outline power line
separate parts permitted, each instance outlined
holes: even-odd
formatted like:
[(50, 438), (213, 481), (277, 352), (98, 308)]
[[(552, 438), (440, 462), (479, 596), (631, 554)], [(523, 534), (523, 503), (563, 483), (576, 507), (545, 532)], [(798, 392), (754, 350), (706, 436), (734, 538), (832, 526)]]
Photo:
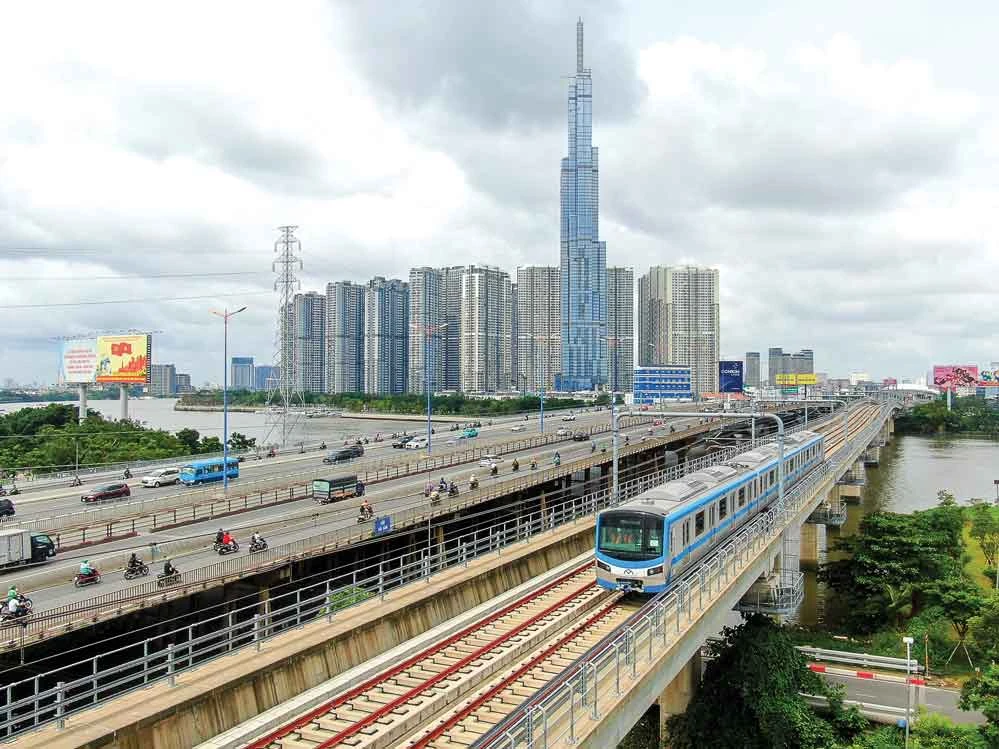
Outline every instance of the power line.
[[(241, 272), (194, 273), (176, 273), (127, 275), (87, 276), (84, 280), (88, 281), (95, 280), (122, 280), (126, 279), (133, 280), (168, 278), (201, 278), (234, 276), (265, 275), (261, 271), (243, 271)], [(70, 277), (39, 277), (4, 277), (3, 281), (34, 282), (59, 281), (81, 281), (80, 276)]]
[(166, 298), (145, 298), (118, 300), (95, 300), (74, 302), (0, 305), (0, 309), (14, 310), (19, 309), (59, 308), (122, 304), (143, 304), (153, 302), (173, 302), (212, 299), (226, 297), (268, 295), (273, 292), (267, 291), (246, 291), (240, 292)]

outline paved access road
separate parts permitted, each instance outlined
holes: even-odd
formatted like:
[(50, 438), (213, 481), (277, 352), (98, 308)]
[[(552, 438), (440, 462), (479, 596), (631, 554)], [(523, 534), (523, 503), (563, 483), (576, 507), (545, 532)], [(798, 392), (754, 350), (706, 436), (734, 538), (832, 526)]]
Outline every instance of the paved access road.
[[(267, 507), (218, 520), (213, 520), (99, 545), (89, 550), (63, 554), (35, 571), (8, 572), (0, 577), (2, 583), (16, 581), (23, 592), (28, 591), (37, 612), (147, 582), (150, 577), (128, 582), (122, 579), (120, 570), (106, 570), (102, 583), (79, 589), (73, 587), (72, 578), (84, 558), (93, 559), (119, 552), (134, 550), (148, 562), (152, 559), (151, 544), (190, 539), (204, 539), (199, 549), (174, 559), (176, 566), (185, 571), (210, 565), (221, 560), (211, 547), (220, 524), (232, 532), (241, 543), (240, 555), (248, 555), (248, 537), (255, 530), (259, 530), (271, 546), (297, 541), (347, 526), (356, 525), (359, 498), (324, 506), (305, 500)], [(458, 482), (462, 492), (467, 492), (470, 475), (478, 476), (481, 486), (488, 486), (489, 481), (510, 479), (513, 455), (506, 455), (501, 465), (499, 476), (491, 480), (488, 469), (471, 463), (432, 473), (407, 477), (370, 485), (366, 494), (377, 515), (425, 505), (429, 501), (424, 497), (423, 488), (428, 479), (438, 481), (441, 477)], [(591, 451), (590, 442), (569, 441), (517, 453), (521, 472), (528, 472), (531, 457), (538, 458), (539, 468), (549, 466), (556, 451), (567, 461), (589, 455)], [(649, 427), (641, 424), (622, 431), (634, 441), (646, 433)], [(53, 570), (64, 573), (66, 582), (51, 586)], [(353, 467), (343, 466), (330, 470), (334, 475), (352, 472)], [(671, 420), (672, 425), (696, 424), (698, 419)], [(34, 587), (32, 579), (45, 582), (49, 587)], [(151, 569), (151, 577), (160, 570), (160, 562)]]
[[(821, 675), (830, 683), (844, 686), (846, 690), (845, 699), (871, 704), (905, 709), (906, 703), (906, 685), (901, 682), (868, 679), (826, 673)], [(963, 711), (958, 706), (960, 691), (927, 686), (912, 686), (912, 706), (922, 705), (930, 712), (943, 714), (958, 724), (985, 724), (985, 716), (977, 711)]]

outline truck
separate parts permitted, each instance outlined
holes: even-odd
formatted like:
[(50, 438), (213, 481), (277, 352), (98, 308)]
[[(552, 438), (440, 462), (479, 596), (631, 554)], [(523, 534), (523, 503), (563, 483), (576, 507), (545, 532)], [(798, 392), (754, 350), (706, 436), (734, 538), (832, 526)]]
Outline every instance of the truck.
[(0, 530), (0, 567), (43, 562), (56, 555), (55, 544), (47, 534), (12, 528)]
[(364, 492), (364, 484), (358, 480), (357, 475), (350, 475), (341, 477), (326, 479), (314, 479), (312, 484), (313, 492), (313, 499), (321, 504), (327, 504), (339, 500), (354, 497), (362, 496)]

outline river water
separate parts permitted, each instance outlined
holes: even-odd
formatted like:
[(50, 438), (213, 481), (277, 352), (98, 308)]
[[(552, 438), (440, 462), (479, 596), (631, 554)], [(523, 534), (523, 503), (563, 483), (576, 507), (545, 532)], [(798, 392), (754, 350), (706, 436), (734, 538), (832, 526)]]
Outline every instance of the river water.
[[(904, 513), (927, 509), (937, 504), (937, 492), (945, 489), (953, 493), (961, 504), (965, 504), (972, 498), (996, 499), (994, 480), (999, 478), (999, 441), (973, 438), (953, 437), (896, 436), (881, 452), (880, 466), (866, 468), (867, 485), (863, 489), (860, 504), (849, 504), (846, 524), (838, 529), (827, 526), (828, 558), (836, 558), (836, 552), (832, 550), (837, 538), (855, 534), (864, 515), (881, 510)], [(812, 626), (826, 619), (826, 605), (823, 586), (817, 583), (815, 571), (805, 571), (805, 600), (798, 618), (801, 624)]]
[[(425, 422), (383, 419), (359, 419), (332, 417), (311, 418), (299, 416), (293, 443), (303, 440), (308, 443), (325, 440), (333, 444), (349, 437), (374, 436), (377, 432), (383, 435), (406, 430), (411, 432), (425, 429)], [(174, 405), (178, 399), (162, 398), (146, 399), (130, 399), (129, 404), (129, 417), (148, 427), (174, 432), (184, 428), (197, 429), (202, 435), (222, 437), (223, 429), (223, 412), (174, 411)], [(279, 441), (280, 429), (271, 430), (267, 414), (229, 411), (229, 433), (238, 432), (257, 440), (259, 444)], [(117, 419), (120, 414), (120, 403), (116, 400), (89, 400), (88, 407), (111, 419)], [(10, 413), (25, 407), (42, 407), (47, 403), (9, 403), (0, 405), (3, 413)], [(75, 402), (63, 402), (67, 405), (75, 405)]]

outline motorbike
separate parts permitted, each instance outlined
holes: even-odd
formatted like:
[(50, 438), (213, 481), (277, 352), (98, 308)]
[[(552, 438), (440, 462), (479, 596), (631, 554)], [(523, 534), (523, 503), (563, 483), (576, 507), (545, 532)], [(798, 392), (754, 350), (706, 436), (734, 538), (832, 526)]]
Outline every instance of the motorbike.
[(82, 482), (79, 478), (78, 476), (74, 476), (74, 477), (70, 484), (70, 487), (77, 487), (82, 486)]
[(519, 469), (519, 462), (516, 460), (514, 460), (511, 467), (513, 472), (517, 472)]
[(266, 457), (271, 458), (276, 457), (277, 453), (275, 449), (273, 448), (272, 448), (267, 452)]
[(376, 434), (376, 435), (373, 440), (376, 443), (385, 441), (384, 440), (384, 439), (380, 434)]
[(449, 486), (447, 493), (449, 497), (454, 497), (459, 496), (459, 489), (457, 485), (453, 484)]
[(553, 462), (555, 466), (559, 466), (561, 462), (560, 456), (556, 456), (553, 461)]
[(101, 580), (101, 573), (95, 569), (88, 575), (77, 573), (74, 577), (74, 587), (81, 587), (93, 584), (98, 584)]
[(145, 563), (141, 563), (134, 567), (126, 567), (123, 576), (125, 580), (129, 580), (148, 575), (149, 571), (148, 567)]
[(16, 486), (13, 486), (9, 489), (0, 486), (0, 497), (5, 496), (15, 496), (21, 493)]
[(478, 480), (473, 478), (470, 482), (469, 486), (470, 490), (474, 490), (478, 488), (479, 484)]
[(424, 494), (425, 498), (430, 497), (432, 492), (433, 492), (433, 486), (429, 483), (425, 486), (424, 490)]
[(494, 476), (498, 475), (498, 467), (495, 463), (491, 465), (490, 471), (490, 475)]
[(220, 556), (232, 553), (239, 552), (239, 545), (237, 541), (233, 539), (229, 544), (225, 544), (219, 545), (218, 552)]
[(320, 445), (319, 448), (320, 451), (326, 450), (328, 448), (324, 440)]
[(363, 523), (371, 520), (374, 514), (373, 509), (361, 506), (358, 518), (358, 524)]
[(126, 468), (123, 472), (122, 475), (122, 479), (125, 480), (130, 479), (132, 478), (132, 474), (130, 470)]
[(177, 571), (169, 575), (159, 574), (157, 576), (157, 585), (161, 587), (179, 582), (182, 574), (178, 571)]
[(22, 618), (32, 613), (33, 604), (31, 599), (19, 594), (18, 599), (20, 605), (15, 615), (10, 614), (5, 605), (0, 608), (0, 619), (7, 620)]
[(530, 464), (530, 469), (532, 470), (536, 470), (537, 468), (537, 461), (532, 459), (531, 463)]
[(265, 539), (260, 539), (260, 541), (258, 542), (251, 541), (249, 552), (253, 553), (261, 551), (266, 550), (268, 545)]
[(430, 494), (430, 501), (432, 506), (440, 503), (441, 495), (440, 490), (436, 489)]

